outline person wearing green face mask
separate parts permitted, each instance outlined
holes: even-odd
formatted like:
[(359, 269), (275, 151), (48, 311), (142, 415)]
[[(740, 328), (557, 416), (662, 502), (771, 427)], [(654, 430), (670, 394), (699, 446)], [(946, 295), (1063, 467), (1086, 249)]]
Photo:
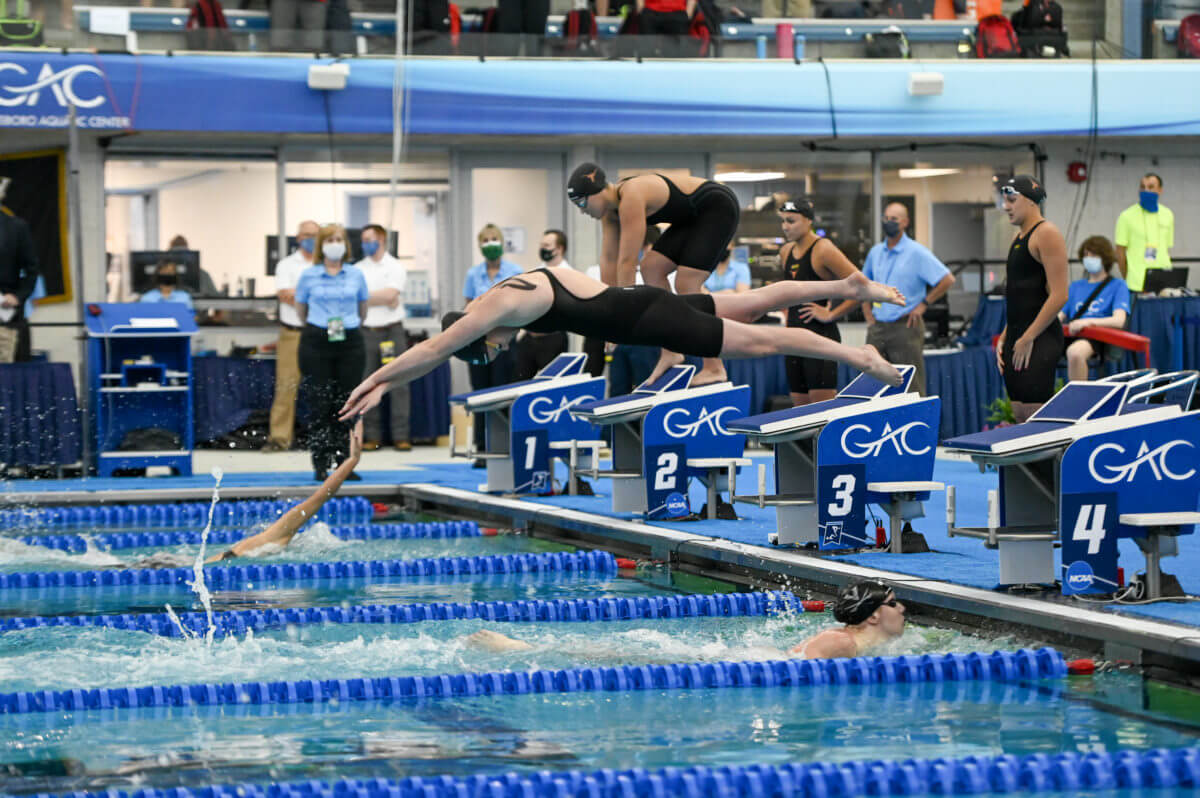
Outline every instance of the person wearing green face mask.
[[(477, 243), (484, 258), (483, 262), (475, 265), (467, 272), (463, 294), (466, 304), (481, 296), (499, 282), (522, 273), (520, 266), (503, 258), (503, 233), (496, 225), (488, 223), (477, 234)], [(489, 363), (469, 365), (469, 372), (471, 385), (474, 391), (512, 382), (514, 363), (510, 353), (506, 351)], [(483, 451), (485, 447), (483, 414), (478, 414), (474, 423), (474, 438), (476, 451)], [(483, 460), (476, 460), (475, 467), (483, 467)]]

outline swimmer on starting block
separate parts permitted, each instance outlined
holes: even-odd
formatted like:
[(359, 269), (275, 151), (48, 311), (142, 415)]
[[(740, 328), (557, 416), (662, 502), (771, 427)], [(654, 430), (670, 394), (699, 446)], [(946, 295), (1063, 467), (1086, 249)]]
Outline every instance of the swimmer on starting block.
[[(844, 626), (823, 631), (788, 650), (785, 656), (797, 659), (817, 659), (848, 658), (861, 656), (903, 634), (905, 626), (905, 606), (898, 601), (892, 588), (880, 581), (866, 580), (851, 583), (840, 591), (834, 603), (834, 618)], [(527, 642), (485, 629), (471, 635), (465, 640), (475, 647), (496, 653), (530, 650), (534, 647)]]
[[(291, 508), (262, 531), (242, 539), (223, 552), (209, 557), (205, 561), (205, 565), (246, 555), (269, 545), (285, 548), (305, 524), (311, 521), (328, 500), (333, 498), (357, 465), (362, 451), (362, 422), (360, 418), (351, 431), (349, 455), (307, 499)], [(129, 564), (128, 568), (176, 568), (190, 565), (193, 559), (168, 552), (162, 552)]]
[[(747, 358), (778, 354), (825, 358), (845, 363), (888, 384), (897, 386), (903, 381), (898, 370), (882, 358), (873, 346), (850, 347), (803, 329), (750, 324), (767, 312), (827, 298), (905, 304), (904, 296), (894, 288), (873, 282), (859, 272), (840, 280), (813, 282), (785, 281), (735, 295), (696, 294), (681, 296), (650, 286), (615, 288), (570, 269), (540, 270), (506, 279), (472, 302), (465, 313), (451, 312), (443, 316), (443, 333), (420, 343), (368, 376), (351, 394), (340, 415), (346, 421), (378, 405), (387, 389), (413, 381), (454, 356), (471, 363), (486, 363), (511, 344), (519, 328), (541, 333), (565, 331), (616, 343), (656, 346), (675, 352), (702, 357)], [(651, 380), (667, 368), (661, 362)]]

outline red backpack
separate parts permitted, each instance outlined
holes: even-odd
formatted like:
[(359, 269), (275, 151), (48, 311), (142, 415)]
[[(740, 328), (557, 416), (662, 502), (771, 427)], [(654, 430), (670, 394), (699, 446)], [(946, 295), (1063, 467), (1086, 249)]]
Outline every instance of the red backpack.
[(976, 32), (976, 58), (1015, 58), (1020, 56), (1021, 52), (1019, 42), (1014, 29), (1008, 18), (1001, 15), (990, 15), (979, 20)]
[(1180, 58), (1200, 58), (1200, 14), (1192, 14), (1185, 17), (1180, 23), (1177, 38), (1178, 54)]

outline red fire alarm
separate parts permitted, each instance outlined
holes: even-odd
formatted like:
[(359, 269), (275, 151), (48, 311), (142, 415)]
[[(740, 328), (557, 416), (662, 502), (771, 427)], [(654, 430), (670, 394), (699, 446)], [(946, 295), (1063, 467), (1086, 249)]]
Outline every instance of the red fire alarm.
[(1087, 166), (1084, 162), (1078, 161), (1074, 161), (1069, 164), (1067, 168), (1067, 176), (1070, 182), (1075, 183), (1080, 183), (1085, 182), (1088, 176)]

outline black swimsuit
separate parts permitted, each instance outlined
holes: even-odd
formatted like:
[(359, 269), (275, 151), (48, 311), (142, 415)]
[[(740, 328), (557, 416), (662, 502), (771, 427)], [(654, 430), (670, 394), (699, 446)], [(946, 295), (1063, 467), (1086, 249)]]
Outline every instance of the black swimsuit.
[(1008, 253), (1006, 286), (1007, 330), (1002, 350), (1004, 364), (1003, 375), (1009, 397), (1014, 401), (1030, 403), (1043, 403), (1052, 398), (1057, 367), (1064, 350), (1064, 341), (1061, 324), (1056, 319), (1035, 339), (1029, 363), (1023, 371), (1013, 370), (1013, 346), (1035, 320), (1049, 296), (1046, 284), (1047, 278), (1044, 266), (1029, 252), (1029, 241), (1040, 222), (1023, 237), (1019, 235), (1015, 238)]
[(553, 290), (554, 297), (551, 307), (539, 318), (522, 326), (528, 331), (538, 333), (566, 331), (615, 343), (662, 347), (677, 353), (702, 357), (719, 357), (723, 342), (723, 322), (716, 315), (713, 297), (705, 294), (676, 295), (652, 286), (638, 286), (623, 288), (609, 287), (594, 297), (581, 300), (565, 288), (549, 269), (537, 272), (546, 276)]
[(690, 194), (684, 194), (669, 178), (657, 174), (666, 183), (669, 193), (667, 202), (646, 220), (648, 224), (668, 223), (670, 226), (653, 246), (653, 250), (665, 256), (675, 264), (712, 272), (719, 264), (737, 229), (740, 213), (737, 197), (726, 185), (706, 180)]
[[(787, 356), (785, 362), (790, 392), (804, 394), (814, 390), (833, 390), (837, 388), (837, 363), (831, 360), (807, 357)], [(792, 248), (783, 266), (785, 278), (800, 281), (819, 281), (824, 279), (816, 272), (812, 262), (812, 253), (822, 239), (818, 239), (800, 255), (796, 255), (796, 246)], [(788, 309), (787, 326), (806, 329), (834, 341), (841, 341), (839, 328), (836, 322), (804, 321), (798, 316), (802, 306), (794, 306)], [(828, 307), (828, 301), (819, 304)]]

